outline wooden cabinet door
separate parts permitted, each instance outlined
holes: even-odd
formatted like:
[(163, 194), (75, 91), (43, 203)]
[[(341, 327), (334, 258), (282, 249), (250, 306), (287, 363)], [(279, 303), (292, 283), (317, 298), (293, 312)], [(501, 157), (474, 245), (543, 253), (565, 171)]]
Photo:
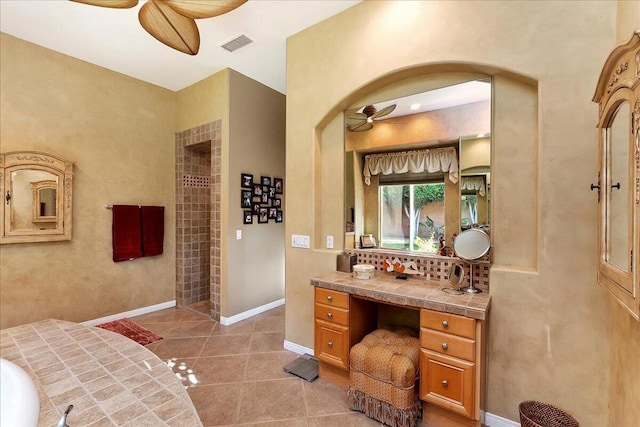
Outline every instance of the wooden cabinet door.
[(321, 361), (346, 370), (350, 369), (348, 360), (349, 354), (349, 331), (348, 327), (316, 319), (315, 322), (315, 357)]
[(420, 356), (421, 373), (420, 378), (420, 395), (421, 399), (470, 418), (475, 418), (475, 389), (474, 384), (475, 364), (422, 349)]
[(640, 76), (638, 69), (640, 58), (637, 53), (640, 46), (640, 33), (635, 33), (628, 42), (615, 48), (608, 57), (602, 69), (593, 100), (599, 104), (598, 140), (600, 169), (597, 182), (590, 187), (596, 191), (599, 205), (599, 247), (598, 280), (636, 319), (640, 321), (640, 264), (638, 260), (640, 252)]

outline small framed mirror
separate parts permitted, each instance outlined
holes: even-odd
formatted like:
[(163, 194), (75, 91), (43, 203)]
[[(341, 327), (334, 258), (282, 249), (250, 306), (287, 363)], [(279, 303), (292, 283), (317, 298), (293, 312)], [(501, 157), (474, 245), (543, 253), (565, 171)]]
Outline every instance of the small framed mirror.
[(453, 264), (451, 267), (449, 274), (449, 281), (452, 285), (457, 286), (461, 285), (463, 281), (465, 273), (464, 274), (464, 269), (461, 265), (457, 264)]
[(32, 190), (32, 223), (37, 224), (37, 223), (44, 224), (55, 223), (57, 219), (57, 180), (46, 180), (46, 181), (31, 182)]
[(72, 232), (72, 199), (73, 167), (74, 163), (46, 153), (30, 151), (28, 152), (16, 152), (0, 153), (0, 185), (3, 207), (0, 211), (0, 222), (2, 226), (2, 233), (0, 237), (0, 244), (71, 240)]

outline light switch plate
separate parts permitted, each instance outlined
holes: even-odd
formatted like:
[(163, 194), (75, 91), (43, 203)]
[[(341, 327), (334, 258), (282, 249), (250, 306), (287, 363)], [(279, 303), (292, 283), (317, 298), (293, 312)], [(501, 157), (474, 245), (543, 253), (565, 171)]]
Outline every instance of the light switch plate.
[(241, 240), (242, 238), (242, 230), (236, 230), (236, 238), (237, 240)]
[(326, 245), (327, 249), (332, 249), (334, 246), (333, 236), (332, 235), (328, 235), (326, 238)]
[(292, 247), (303, 248), (310, 248), (310, 237), (305, 235), (292, 235)]

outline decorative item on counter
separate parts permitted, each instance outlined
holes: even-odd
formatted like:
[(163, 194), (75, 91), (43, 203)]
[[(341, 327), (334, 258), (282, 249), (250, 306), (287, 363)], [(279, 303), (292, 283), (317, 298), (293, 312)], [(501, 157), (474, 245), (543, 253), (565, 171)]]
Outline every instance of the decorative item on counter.
[(452, 248), (455, 248), (455, 241), (458, 234), (457, 233), (453, 233), (452, 235), (451, 242), (452, 252), (452, 256), (457, 256), (454, 249)]
[(360, 237), (361, 243), (361, 248), (366, 249), (370, 248), (374, 248), (376, 246), (376, 242), (375, 238), (373, 234), (365, 234)]
[(406, 280), (409, 275), (419, 275), (423, 274), (418, 270), (416, 263), (412, 261), (402, 262), (399, 259), (395, 258), (391, 261), (387, 260), (389, 259), (384, 259), (382, 265), (384, 270), (388, 272), (393, 272), (398, 274), (395, 278), (402, 280)]
[(450, 269), (449, 272), (448, 280), (452, 287), (443, 288), (442, 290), (447, 293), (455, 295), (461, 295), (465, 293), (459, 289), (463, 286), (462, 285), (465, 274), (464, 268), (459, 264), (453, 264)]
[(445, 245), (445, 239), (442, 235), (439, 238), (439, 252), (438, 250), (439, 255), (444, 256), (453, 256), (453, 251), (452, 247), (448, 246)]
[(352, 276), (357, 279), (365, 280), (372, 279), (375, 273), (375, 266), (368, 264), (358, 264), (353, 266)]
[(345, 252), (337, 255), (337, 271), (351, 273), (356, 262), (356, 256)]

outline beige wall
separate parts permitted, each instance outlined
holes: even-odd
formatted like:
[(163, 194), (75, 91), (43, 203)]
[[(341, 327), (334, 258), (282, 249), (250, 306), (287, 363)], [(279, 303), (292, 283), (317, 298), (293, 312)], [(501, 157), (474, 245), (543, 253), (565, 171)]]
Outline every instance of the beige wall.
[[(640, 322), (636, 321), (617, 303), (611, 298), (610, 348), (610, 366), (611, 384), (609, 398), (611, 416), (609, 426), (629, 427), (637, 426), (640, 422)], [(634, 1), (618, 1), (617, 28), (617, 34), (616, 43), (624, 43), (628, 41), (633, 31), (640, 30), (640, 2)], [(613, 49), (613, 45), (609, 47)]]
[[(205, 123), (221, 120), (223, 130), (228, 129), (229, 111), (229, 89), (230, 69), (224, 69), (188, 87), (176, 92), (177, 100), (177, 114), (176, 127), (175, 131), (179, 132), (199, 126)], [(228, 131), (223, 131), (223, 138), (228, 138)]]
[[(228, 205), (226, 222), (223, 217), (223, 231), (226, 235), (226, 261), (223, 257), (223, 268), (227, 267), (226, 294), (226, 311), (221, 312), (223, 316), (231, 316), (284, 298), (284, 223), (276, 223), (273, 219), (265, 224), (259, 224), (255, 215), (252, 224), (244, 225), (240, 198), (241, 194), (240, 179), (242, 173), (254, 174), (254, 182), (262, 176), (285, 178), (285, 96), (235, 71), (230, 72), (230, 137), (228, 167), (228, 185), (222, 187), (228, 189)], [(288, 182), (285, 179), (284, 194), (276, 196), (285, 204)], [(242, 230), (242, 240), (236, 240), (236, 230)]]
[[(37, 150), (53, 154), (76, 162), (74, 173), (73, 240), (65, 242), (1, 245), (0, 250), (0, 328), (50, 318), (85, 321), (175, 299), (174, 126), (176, 112), (174, 94), (169, 91), (60, 54), (3, 34), (1, 38), (0, 77), (1, 101), (0, 151)], [(117, 263), (112, 262), (111, 235), (111, 212), (103, 207), (107, 204), (165, 205), (164, 255)]]
[[(605, 292), (595, 284), (596, 214), (594, 194), (578, 190), (596, 177), (595, 123), (598, 108), (590, 101), (602, 64), (615, 39), (615, 2), (364, 2), (293, 37), (288, 40), (287, 133), (287, 176), (290, 183), (287, 208), (286, 240), (293, 234), (309, 234), (316, 249), (326, 233), (341, 233), (343, 224), (327, 216), (317, 219), (318, 199), (323, 201), (321, 175), (315, 169), (332, 144), (343, 144), (334, 131), (314, 131), (318, 125), (330, 123), (334, 116), (365, 95), (395, 79), (424, 71), (449, 69), (483, 72), (494, 75), (494, 101), (492, 190), (495, 263), (491, 278), (492, 306), (490, 336), (488, 412), (514, 420), (518, 419), (517, 404), (524, 399), (538, 399), (552, 403), (574, 413), (584, 427), (608, 425), (609, 355), (609, 307)], [(313, 346), (313, 295), (308, 276), (335, 269), (335, 251), (286, 248), (286, 340), (308, 347)], [(342, 162), (335, 164), (335, 175), (342, 175)], [(526, 77), (521, 84), (512, 79), (516, 74)], [(362, 40), (367, 40), (371, 48), (362, 50)], [(339, 205), (335, 217), (344, 218)], [(583, 206), (576, 215), (575, 206)]]

